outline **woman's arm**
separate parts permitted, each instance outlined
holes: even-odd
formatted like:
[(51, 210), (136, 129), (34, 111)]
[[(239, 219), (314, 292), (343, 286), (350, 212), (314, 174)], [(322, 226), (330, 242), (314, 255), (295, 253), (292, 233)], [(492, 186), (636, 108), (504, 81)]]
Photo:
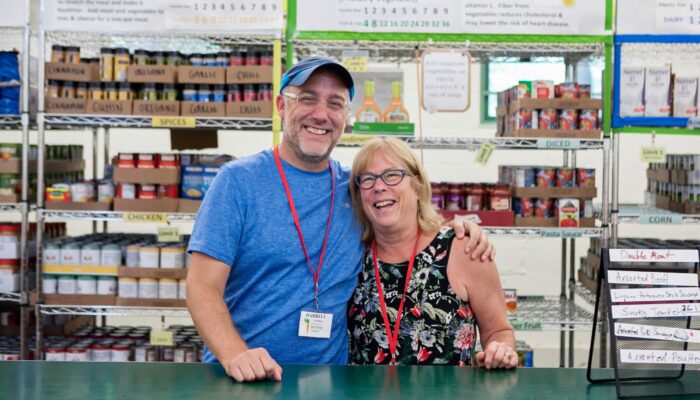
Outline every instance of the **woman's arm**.
[(481, 338), (481, 343), (484, 351), (476, 355), (477, 364), (488, 369), (495, 368), (512, 368), (517, 366), (518, 360), (515, 350), (515, 338), (512, 326), (507, 319), (505, 303), (498, 271), (495, 263), (488, 261), (474, 261), (460, 250), (463, 248), (462, 240), (455, 239), (452, 245), (447, 271), (449, 282), (456, 294), (463, 300), (468, 301), (475, 315)]

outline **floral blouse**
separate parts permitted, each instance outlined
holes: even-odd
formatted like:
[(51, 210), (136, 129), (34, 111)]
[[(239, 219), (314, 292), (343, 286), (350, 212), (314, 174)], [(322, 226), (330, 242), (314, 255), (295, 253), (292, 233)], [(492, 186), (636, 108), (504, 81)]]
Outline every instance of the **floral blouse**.
[[(476, 320), (468, 303), (459, 299), (450, 286), (447, 276), (447, 267), (450, 249), (454, 236), (454, 230), (444, 226), (425, 250), (416, 255), (411, 278), (407, 291), (398, 337), (396, 361), (397, 365), (471, 365), (476, 338)], [(391, 358), (386, 328), (382, 317), (371, 251), (363, 256), (362, 271), (348, 309), (348, 325), (350, 337), (350, 363), (355, 364), (390, 364)], [(389, 264), (378, 260), (379, 269), (390, 323), (393, 330), (405, 283), (408, 261), (397, 264)]]

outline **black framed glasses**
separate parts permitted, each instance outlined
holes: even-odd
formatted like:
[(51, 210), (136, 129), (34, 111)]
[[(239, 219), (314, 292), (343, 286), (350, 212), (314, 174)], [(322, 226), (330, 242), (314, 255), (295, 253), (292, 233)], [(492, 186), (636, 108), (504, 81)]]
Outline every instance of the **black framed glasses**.
[(325, 103), (328, 111), (337, 114), (341, 114), (349, 110), (349, 104), (341, 99), (333, 98), (326, 100), (322, 100), (315, 95), (310, 93), (304, 93), (294, 94), (296, 93), (282, 92), (283, 96), (287, 97), (296, 101), (298, 107), (302, 107), (309, 110), (314, 109), (321, 103)]
[(396, 186), (403, 180), (407, 173), (404, 169), (390, 169), (378, 174), (366, 173), (356, 176), (355, 179), (356, 183), (360, 189), (367, 190), (373, 188), (377, 179), (381, 178), (384, 183), (389, 186)]

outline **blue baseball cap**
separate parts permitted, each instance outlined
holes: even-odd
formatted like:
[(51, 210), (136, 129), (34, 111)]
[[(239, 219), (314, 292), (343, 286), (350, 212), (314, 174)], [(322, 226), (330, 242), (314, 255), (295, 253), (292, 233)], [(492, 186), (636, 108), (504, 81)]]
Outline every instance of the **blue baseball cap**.
[(299, 62), (286, 72), (281, 79), (280, 92), (281, 94), (287, 86), (302, 86), (311, 76), (316, 70), (322, 67), (329, 70), (334, 71), (347, 87), (349, 91), (349, 97), (351, 101), (354, 96), (354, 82), (351, 75), (343, 65), (325, 57), (312, 56)]

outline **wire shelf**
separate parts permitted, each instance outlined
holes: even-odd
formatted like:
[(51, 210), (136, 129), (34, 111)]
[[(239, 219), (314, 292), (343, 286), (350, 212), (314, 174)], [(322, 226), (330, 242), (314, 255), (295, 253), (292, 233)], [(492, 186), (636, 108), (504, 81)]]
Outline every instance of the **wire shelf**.
[(482, 227), (483, 231), (489, 234), (494, 235), (529, 236), (534, 236), (554, 238), (565, 238), (588, 237), (601, 237), (603, 232), (603, 228), (546, 228), (524, 227)]
[(16, 130), (21, 129), (21, 115), (0, 115), (0, 129)]
[(0, 203), (0, 212), (22, 212), (24, 205), (23, 203)]
[(640, 223), (642, 217), (652, 215), (661, 217), (665, 216), (673, 218), (676, 217), (680, 217), (681, 222), (684, 224), (700, 224), (700, 214), (681, 214), (666, 210), (644, 205), (620, 205), (617, 219), (619, 223)]
[(9, 302), (20, 303), (20, 293), (14, 292), (0, 292), (0, 302)]
[(518, 302), (517, 319), (510, 321), (516, 330), (527, 331), (563, 331), (586, 330), (590, 331), (592, 325), (593, 317), (591, 313), (576, 305), (573, 301), (554, 296), (518, 296)]
[(594, 58), (603, 57), (605, 46), (601, 43), (516, 43), (494, 42), (431, 42), (405, 41), (348, 41), (336, 40), (332, 41), (318, 40), (298, 40), (293, 42), (294, 48), (300, 59), (313, 55), (322, 55), (340, 60), (343, 51), (352, 50), (368, 51), (371, 59), (378, 62), (410, 62), (415, 61), (415, 51), (428, 48), (437, 49), (466, 49), (474, 59), (480, 60), (509, 61), (520, 61), (524, 59), (536, 59), (541, 57), (542, 62), (547, 62), (553, 57), (563, 57), (568, 60), (575, 61), (587, 58)]
[[(122, 222), (124, 217), (124, 212), (118, 211), (83, 211), (61, 210), (41, 210), (40, 212), (39, 218), (43, 218), (48, 221), (77, 220), (96, 221), (118, 222)], [(196, 214), (190, 213), (165, 213), (168, 217), (168, 223), (194, 223)]]
[[(426, 149), (434, 149), (479, 150), (484, 143), (489, 143), (493, 145), (498, 149), (539, 149), (538, 144), (538, 140), (548, 140), (550, 139), (527, 138), (454, 138), (432, 137), (424, 137), (422, 147)], [(580, 143), (580, 147), (571, 145), (572, 149), (588, 150), (603, 149), (603, 140), (594, 140), (586, 139), (582, 140), (572, 139), (566, 139), (573, 143)], [(416, 149), (421, 147), (421, 139), (413, 137), (406, 138), (398, 138), (403, 140), (411, 147)], [(358, 142), (338, 143), (342, 147), (359, 147), (363, 144), (359, 141)], [(566, 148), (558, 148), (558, 150), (566, 150)]]
[(138, 307), (116, 306), (93, 306), (87, 305), (83, 306), (63, 305), (39, 305), (40, 311), (43, 315), (73, 315), (96, 316), (121, 316), (144, 317), (156, 317), (160, 316), (167, 317), (189, 317), (190, 315), (187, 308), (171, 307)]
[[(69, 129), (89, 127), (122, 128), (153, 128), (152, 123), (152, 117), (146, 116), (123, 116), (72, 114), (45, 114), (44, 119), (46, 126), (51, 129)], [(272, 119), (219, 118), (196, 118), (196, 128), (213, 128), (229, 130), (256, 130), (271, 129), (272, 125)]]

